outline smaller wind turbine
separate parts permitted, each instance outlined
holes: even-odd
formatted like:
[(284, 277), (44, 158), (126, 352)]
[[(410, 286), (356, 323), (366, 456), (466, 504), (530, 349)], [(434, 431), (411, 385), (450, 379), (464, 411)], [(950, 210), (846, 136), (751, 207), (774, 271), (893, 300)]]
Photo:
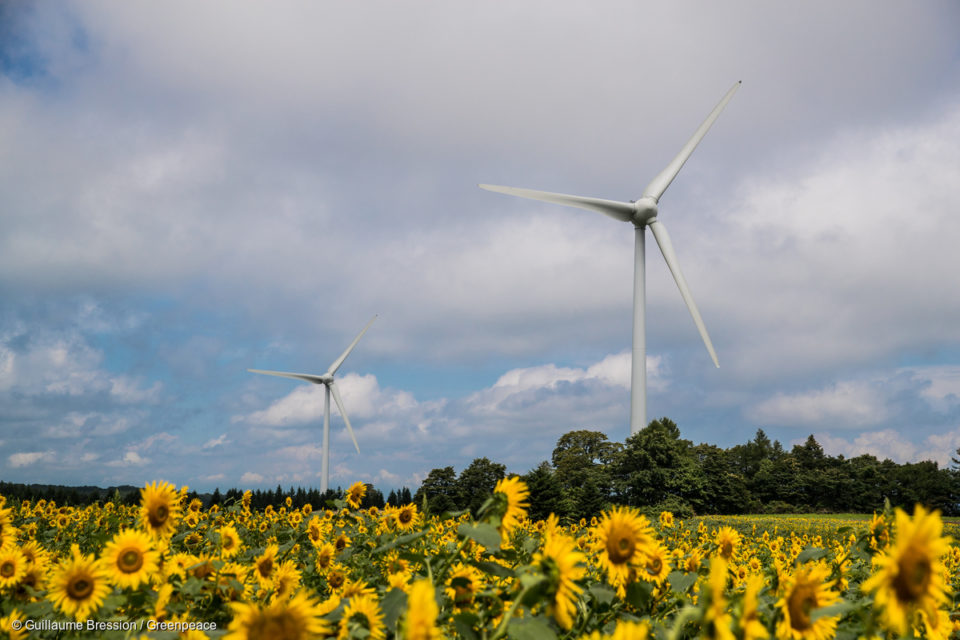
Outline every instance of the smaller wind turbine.
[(334, 375), (350, 353), (378, 316), (375, 315), (340, 356), (331, 364), (326, 373), (319, 375), (251, 369), (247, 371), (255, 373), (295, 379), (317, 384), (322, 384), (325, 388), (322, 473), (321, 496), (326, 493), (329, 483), (329, 434), (330, 412), (330, 399), (331, 393), (359, 455), (359, 447), (334, 380)]

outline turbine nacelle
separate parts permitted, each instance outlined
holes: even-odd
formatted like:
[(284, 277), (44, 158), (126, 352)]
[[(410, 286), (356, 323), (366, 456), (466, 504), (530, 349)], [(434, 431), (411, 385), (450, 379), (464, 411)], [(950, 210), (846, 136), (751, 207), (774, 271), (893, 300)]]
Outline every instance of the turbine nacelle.
[(631, 220), (635, 226), (641, 227), (646, 225), (655, 220), (658, 212), (658, 204), (656, 200), (649, 196), (645, 196), (633, 202), (636, 211)]

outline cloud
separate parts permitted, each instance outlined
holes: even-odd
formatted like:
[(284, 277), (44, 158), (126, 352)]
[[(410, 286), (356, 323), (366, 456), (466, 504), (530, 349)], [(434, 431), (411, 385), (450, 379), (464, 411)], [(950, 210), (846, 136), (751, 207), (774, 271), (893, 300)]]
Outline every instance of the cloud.
[[(849, 458), (865, 454), (873, 455), (881, 460), (890, 459), (901, 464), (930, 460), (937, 462), (942, 469), (948, 467), (960, 444), (960, 427), (948, 432), (929, 435), (919, 441), (915, 441), (903, 434), (891, 429), (863, 432), (849, 440), (842, 437), (836, 437), (829, 433), (818, 433), (814, 436), (829, 455), (843, 455)], [(799, 440), (792, 444), (800, 444)]]
[(262, 483), (265, 477), (260, 474), (251, 472), (246, 472), (240, 477), (240, 482), (246, 485), (256, 485)]
[(12, 454), (8, 458), (8, 464), (13, 468), (19, 468), (36, 464), (40, 462), (52, 463), (56, 458), (56, 453), (52, 450), (37, 452), (24, 452)]
[(202, 445), (201, 449), (209, 449), (217, 447), (225, 444), (230, 441), (227, 440), (227, 436), (225, 433), (214, 439), (209, 440), (204, 444)]
[(791, 426), (809, 426), (854, 427), (880, 423), (888, 417), (884, 399), (869, 383), (841, 382), (827, 388), (797, 393), (780, 393), (749, 408), (748, 415), (753, 422)]

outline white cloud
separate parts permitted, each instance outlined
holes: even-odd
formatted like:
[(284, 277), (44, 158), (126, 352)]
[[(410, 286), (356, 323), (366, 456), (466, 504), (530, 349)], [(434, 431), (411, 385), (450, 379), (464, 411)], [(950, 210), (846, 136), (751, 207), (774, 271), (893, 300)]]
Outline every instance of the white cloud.
[(278, 427), (296, 425), (314, 421), (323, 416), (324, 392), (316, 385), (302, 385), (296, 387), (287, 395), (271, 404), (267, 409), (255, 412), (245, 417), (236, 417), (237, 421), (245, 420), (253, 424), (265, 425)]
[(928, 460), (936, 461), (941, 468), (949, 467), (951, 459), (960, 445), (960, 428), (949, 432), (929, 435), (919, 441), (915, 441), (907, 435), (892, 429), (876, 431), (862, 432), (851, 440), (841, 437), (836, 437), (828, 433), (818, 433), (814, 436), (827, 453), (833, 455), (843, 454), (847, 458), (865, 454), (873, 455), (879, 459), (890, 459), (899, 463), (917, 462)]
[(241, 484), (259, 484), (263, 482), (265, 477), (260, 474), (251, 472), (245, 472), (240, 479)]
[(224, 445), (224, 444), (228, 443), (226, 432), (218, 437), (210, 440), (205, 443), (201, 448), (204, 449), (209, 449)]
[(41, 462), (52, 463), (56, 460), (56, 453), (51, 450), (37, 452), (24, 452), (12, 454), (8, 458), (9, 465), (13, 468), (19, 468), (36, 464)]
[(835, 428), (857, 427), (879, 423), (888, 417), (885, 400), (870, 384), (854, 382), (840, 382), (826, 388), (798, 393), (780, 393), (751, 407), (746, 413), (756, 423), (786, 426), (829, 426)]

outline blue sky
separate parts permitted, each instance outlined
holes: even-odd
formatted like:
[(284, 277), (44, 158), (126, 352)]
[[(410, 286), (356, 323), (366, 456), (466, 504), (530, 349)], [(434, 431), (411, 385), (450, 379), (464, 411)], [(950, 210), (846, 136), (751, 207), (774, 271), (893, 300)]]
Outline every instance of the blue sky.
[(759, 427), (789, 447), (813, 432), (829, 453), (946, 462), (960, 443), (960, 144), (960, 8), (954, 3), (806, 3), (786, 8), (757, 2), (669, 6), (629, 2), (592, 4), (520, 3), (162, 3), (132, 6), (109, 2), (4, 4), (0, 16), (0, 479), (16, 482), (108, 485), (166, 480), (195, 488), (319, 486), (322, 392), (316, 387), (246, 373), (247, 367), (322, 373), (374, 313), (380, 316), (341, 370), (339, 385), (362, 451), (358, 457), (334, 409), (331, 450), (333, 487), (365, 479), (383, 488), (417, 486), (430, 469), (486, 456), (521, 474), (549, 457), (559, 436), (572, 429), (595, 428), (622, 442), (628, 433), (633, 239), (631, 228), (596, 214), (482, 192), (476, 183), (505, 184), (624, 200), (636, 198), (735, 81), (744, 84), (660, 202), (660, 213), (721, 360), (715, 370), (652, 239), (647, 241), (649, 416), (671, 416), (690, 440), (727, 446), (748, 441)]

